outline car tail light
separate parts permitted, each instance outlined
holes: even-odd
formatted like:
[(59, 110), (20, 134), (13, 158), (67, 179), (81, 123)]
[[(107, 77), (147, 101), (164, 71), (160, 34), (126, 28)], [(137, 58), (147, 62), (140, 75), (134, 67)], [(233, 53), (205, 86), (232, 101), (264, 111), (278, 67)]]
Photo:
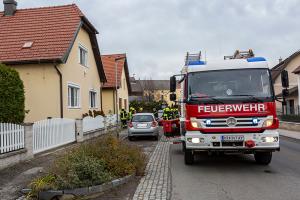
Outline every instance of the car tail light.
[(128, 127), (130, 128), (134, 127), (133, 126), (132, 122), (129, 122)]
[(157, 122), (153, 121), (152, 123), (152, 127), (156, 127), (157, 126)]

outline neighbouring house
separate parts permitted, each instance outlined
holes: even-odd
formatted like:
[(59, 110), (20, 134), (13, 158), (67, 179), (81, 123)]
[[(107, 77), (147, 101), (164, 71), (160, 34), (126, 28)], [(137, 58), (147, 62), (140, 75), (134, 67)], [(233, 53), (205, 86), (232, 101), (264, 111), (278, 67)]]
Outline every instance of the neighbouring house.
[[(275, 95), (278, 97), (282, 97), (282, 88), (283, 90), (281, 83), (281, 73), (283, 70), (287, 70), (289, 77), (289, 96), (286, 98), (287, 102), (287, 114), (299, 114), (299, 107), (300, 103), (299, 92), (298, 92), (300, 85), (299, 72), (300, 74), (300, 51), (297, 51), (291, 55), (287, 58), (283, 60), (279, 60), (281, 61), (275, 66), (271, 69), (273, 83), (274, 85)], [(276, 103), (277, 111), (280, 115), (282, 112), (282, 104), (279, 102)]]
[(111, 113), (114, 114), (119, 114), (121, 109), (126, 109), (124, 110), (129, 111), (129, 96), (131, 89), (128, 65), (126, 54), (113, 54), (109, 55), (102, 55), (101, 58), (106, 76), (107, 78), (107, 82), (103, 86), (102, 90), (103, 108), (104, 113), (107, 114)]
[[(168, 80), (135, 80), (132, 76), (131, 81), (131, 87), (136, 89), (132, 91), (136, 94), (130, 97), (131, 101), (135, 100), (142, 101), (142, 100), (147, 101), (163, 101), (167, 103), (169, 105), (173, 104), (175, 102), (171, 102), (169, 98), (170, 92), (170, 81)], [(176, 90), (177, 98), (180, 98), (181, 92), (180, 86), (179, 84)]]
[(143, 89), (141, 84), (140, 81), (135, 79), (135, 77), (130, 77), (131, 93), (129, 97), (129, 102), (136, 100), (138, 101), (142, 101), (143, 99)]
[(13, 0), (5, 0), (4, 5), (5, 11), (0, 13), (0, 62), (16, 69), (19, 73), (25, 87), (25, 109), (29, 111), (25, 118), (25, 122), (31, 122), (47, 118), (59, 117), (64, 118), (81, 118), (82, 114), (86, 113), (90, 110), (101, 110), (101, 102), (100, 96), (102, 83), (106, 82), (106, 79), (101, 60), (96, 35), (98, 32), (96, 29), (75, 4), (59, 6), (23, 9), (17, 9), (17, 2)]

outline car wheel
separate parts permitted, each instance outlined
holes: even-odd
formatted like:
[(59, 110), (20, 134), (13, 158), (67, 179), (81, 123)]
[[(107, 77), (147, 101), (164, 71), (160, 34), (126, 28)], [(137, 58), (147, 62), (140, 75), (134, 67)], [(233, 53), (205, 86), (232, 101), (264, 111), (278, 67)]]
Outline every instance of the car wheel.
[(133, 137), (132, 136), (128, 136), (129, 141), (133, 141)]
[(192, 165), (194, 162), (194, 155), (192, 151), (193, 150), (185, 149), (184, 156), (186, 166), (187, 165)]
[(256, 152), (254, 155), (255, 161), (259, 164), (263, 165), (267, 165), (270, 164), (270, 163), (272, 159), (272, 152)]

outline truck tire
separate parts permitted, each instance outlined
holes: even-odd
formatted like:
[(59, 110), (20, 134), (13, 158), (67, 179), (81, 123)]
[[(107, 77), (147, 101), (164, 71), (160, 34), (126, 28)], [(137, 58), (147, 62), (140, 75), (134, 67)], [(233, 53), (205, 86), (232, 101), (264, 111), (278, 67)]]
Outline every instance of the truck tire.
[(185, 149), (184, 156), (186, 166), (187, 165), (192, 165), (194, 162), (194, 155), (192, 151), (192, 150)]
[(270, 164), (270, 163), (272, 159), (272, 152), (256, 152), (254, 155), (255, 161), (259, 164), (263, 165), (267, 165)]

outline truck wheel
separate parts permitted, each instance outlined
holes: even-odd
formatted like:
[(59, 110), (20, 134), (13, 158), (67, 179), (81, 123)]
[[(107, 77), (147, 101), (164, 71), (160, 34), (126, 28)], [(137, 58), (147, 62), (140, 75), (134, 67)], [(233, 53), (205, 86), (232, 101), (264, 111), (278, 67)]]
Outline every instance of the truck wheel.
[(184, 153), (185, 164), (188, 165), (192, 165), (194, 162), (194, 156), (192, 151), (187, 149), (186, 148)]
[(256, 152), (254, 155), (255, 161), (259, 164), (263, 165), (267, 165), (270, 164), (270, 163), (272, 159), (272, 152)]

